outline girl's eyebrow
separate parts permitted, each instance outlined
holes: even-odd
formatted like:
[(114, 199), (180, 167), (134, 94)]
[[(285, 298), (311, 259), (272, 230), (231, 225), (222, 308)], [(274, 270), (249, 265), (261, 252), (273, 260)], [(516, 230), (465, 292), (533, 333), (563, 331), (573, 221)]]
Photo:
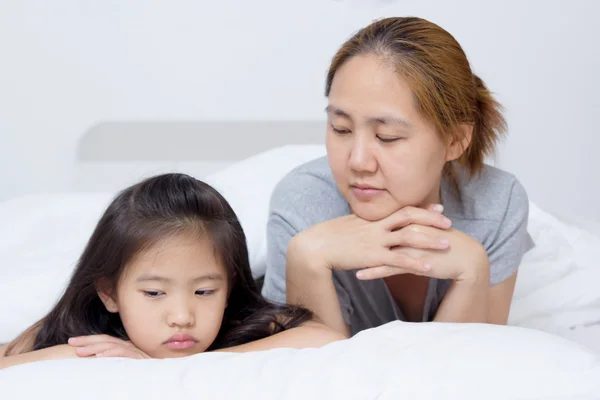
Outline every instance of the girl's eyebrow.
[(213, 274), (209, 274), (197, 277), (198, 278), (193, 279), (194, 282), (209, 281), (223, 281), (224, 279), (223, 275), (219, 273), (211, 273)]
[[(166, 283), (170, 283), (172, 280), (169, 278), (157, 275), (151, 274), (143, 274), (136, 278), (136, 282), (143, 282), (154, 281)], [(219, 273), (213, 273), (209, 274), (200, 276), (193, 279), (193, 282), (210, 281), (223, 281), (224, 279), (223, 275)]]

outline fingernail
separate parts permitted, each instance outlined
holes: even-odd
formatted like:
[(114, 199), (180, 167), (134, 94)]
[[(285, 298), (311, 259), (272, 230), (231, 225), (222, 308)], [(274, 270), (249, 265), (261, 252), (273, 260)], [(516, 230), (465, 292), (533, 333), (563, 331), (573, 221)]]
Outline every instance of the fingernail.
[(425, 264), (424, 265), (424, 269), (425, 271), (429, 271), (431, 269), (431, 265), (427, 263)]
[(434, 211), (442, 213), (444, 209), (443, 205), (439, 204), (437, 204), (432, 207)]
[(449, 240), (447, 239), (441, 239), (440, 242), (441, 245), (445, 247), (447, 247), (449, 244)]
[(356, 277), (359, 279), (365, 278), (364, 277), (365, 275), (363, 271), (359, 271), (356, 273)]
[(443, 217), (443, 221), (444, 225), (450, 226), (452, 222), (451, 221), (451, 220), (446, 217)]

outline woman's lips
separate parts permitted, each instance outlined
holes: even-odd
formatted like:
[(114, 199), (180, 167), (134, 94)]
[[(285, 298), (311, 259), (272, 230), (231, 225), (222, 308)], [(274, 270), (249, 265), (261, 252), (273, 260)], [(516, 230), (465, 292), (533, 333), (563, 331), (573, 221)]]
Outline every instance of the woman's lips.
[(364, 200), (362, 201), (370, 200), (380, 195), (385, 192), (385, 189), (381, 189), (369, 186), (351, 186), (351, 190), (354, 196), (359, 200)]

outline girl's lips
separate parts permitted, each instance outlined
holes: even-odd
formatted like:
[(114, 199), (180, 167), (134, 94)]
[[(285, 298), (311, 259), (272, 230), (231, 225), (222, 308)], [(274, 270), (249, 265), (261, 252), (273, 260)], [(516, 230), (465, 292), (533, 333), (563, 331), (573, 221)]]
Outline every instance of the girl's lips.
[(164, 345), (171, 350), (183, 350), (188, 349), (194, 346), (198, 342), (195, 338), (188, 334), (182, 333), (177, 333), (170, 338), (164, 342)]
[(165, 344), (166, 347), (170, 350), (184, 350), (189, 349), (195, 346), (197, 342), (193, 340), (188, 340), (184, 341), (170, 341)]

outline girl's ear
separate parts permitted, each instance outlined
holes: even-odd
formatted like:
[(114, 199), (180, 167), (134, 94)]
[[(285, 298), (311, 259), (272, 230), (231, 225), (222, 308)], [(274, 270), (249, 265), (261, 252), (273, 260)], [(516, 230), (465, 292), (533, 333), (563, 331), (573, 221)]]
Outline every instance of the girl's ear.
[(97, 284), (96, 287), (97, 293), (99, 297), (103, 303), (108, 312), (114, 313), (118, 313), (118, 305), (114, 295), (113, 296), (112, 290), (108, 290), (109, 285), (103, 284)]
[(459, 134), (457, 138), (453, 139), (448, 146), (446, 157), (446, 161), (453, 161), (459, 158), (464, 152), (471, 143), (473, 130), (473, 125), (469, 124), (461, 124), (459, 128)]

